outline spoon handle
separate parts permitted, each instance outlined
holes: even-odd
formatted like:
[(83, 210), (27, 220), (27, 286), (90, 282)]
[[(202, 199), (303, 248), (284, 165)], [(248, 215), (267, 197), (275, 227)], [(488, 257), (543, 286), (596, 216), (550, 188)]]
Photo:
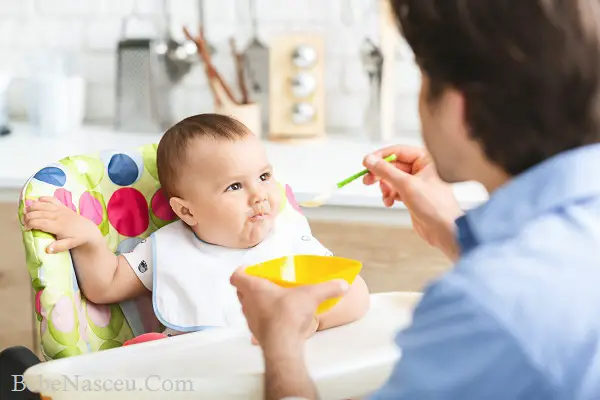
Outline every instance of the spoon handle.
[[(336, 184), (337, 188), (341, 188), (345, 186), (349, 183), (365, 175), (369, 172), (367, 169), (365, 169), (341, 181)], [(388, 162), (395, 161), (397, 157), (396, 154), (392, 154), (387, 157), (383, 159), (387, 161)]]

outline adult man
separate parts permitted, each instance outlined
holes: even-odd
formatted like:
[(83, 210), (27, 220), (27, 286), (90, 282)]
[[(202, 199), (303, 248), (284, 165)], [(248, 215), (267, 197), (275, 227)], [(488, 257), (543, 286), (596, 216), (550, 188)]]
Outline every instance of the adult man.
[[(600, 0), (392, 0), (395, 16), (422, 72), (422, 86), (418, 105), (427, 152), (399, 147), (382, 150), (364, 159), (372, 174), (365, 178), (366, 185), (379, 181), (386, 206), (402, 200), (411, 212), (415, 229), (430, 243), (444, 250), (456, 263), (454, 269), (428, 286), (415, 312), (412, 326), (397, 335), (403, 355), (387, 384), (372, 396), (376, 399), (547, 399), (583, 400), (600, 398), (600, 257), (597, 252), (600, 241), (600, 127)], [(239, 271), (233, 277), (251, 328), (262, 345), (266, 363), (266, 392), (269, 399), (291, 396), (317, 397), (302, 361), (302, 330), (320, 300), (340, 294), (345, 288), (337, 282), (287, 291)], [(444, 183), (474, 180), (483, 184), (491, 195), (487, 203), (462, 215)], [(393, 167), (380, 159), (394, 151), (400, 160)], [(285, 311), (293, 308), (303, 312), (295, 314)]]

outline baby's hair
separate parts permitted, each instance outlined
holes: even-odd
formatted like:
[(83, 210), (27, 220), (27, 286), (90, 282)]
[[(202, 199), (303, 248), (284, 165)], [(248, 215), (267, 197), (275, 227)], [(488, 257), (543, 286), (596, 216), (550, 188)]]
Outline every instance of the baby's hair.
[(160, 183), (163, 190), (168, 198), (181, 196), (178, 190), (178, 176), (181, 170), (181, 166), (187, 162), (188, 151), (190, 142), (197, 139), (227, 140), (234, 141), (244, 138), (252, 132), (242, 123), (230, 117), (219, 114), (206, 113), (188, 117), (179, 122), (165, 132), (159, 143), (157, 151), (157, 167)]

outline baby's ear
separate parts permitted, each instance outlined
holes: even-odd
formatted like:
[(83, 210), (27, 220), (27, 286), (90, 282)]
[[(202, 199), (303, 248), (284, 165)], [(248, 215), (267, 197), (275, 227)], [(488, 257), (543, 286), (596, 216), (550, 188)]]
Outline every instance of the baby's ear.
[(172, 197), (169, 201), (172, 209), (175, 214), (183, 221), (187, 224), (191, 226), (195, 225), (197, 222), (188, 205), (186, 201), (180, 198), (176, 197)]

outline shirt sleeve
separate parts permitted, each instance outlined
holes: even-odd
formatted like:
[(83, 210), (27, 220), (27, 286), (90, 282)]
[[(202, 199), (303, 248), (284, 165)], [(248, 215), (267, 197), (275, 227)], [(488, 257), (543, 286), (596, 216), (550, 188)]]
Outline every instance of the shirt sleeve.
[(502, 326), (496, 319), (474, 300), (458, 285), (445, 281), (441, 281), (428, 288), (414, 313), (412, 325), (398, 335), (396, 340), (402, 355), (385, 385), (369, 399), (374, 400), (457, 399), (468, 400), (505, 400), (540, 400), (554, 398), (543, 375), (532, 364), (513, 335)]
[(153, 261), (152, 240), (148, 238), (139, 243), (132, 251), (122, 254), (134, 272), (147, 289), (152, 290), (153, 278)]

